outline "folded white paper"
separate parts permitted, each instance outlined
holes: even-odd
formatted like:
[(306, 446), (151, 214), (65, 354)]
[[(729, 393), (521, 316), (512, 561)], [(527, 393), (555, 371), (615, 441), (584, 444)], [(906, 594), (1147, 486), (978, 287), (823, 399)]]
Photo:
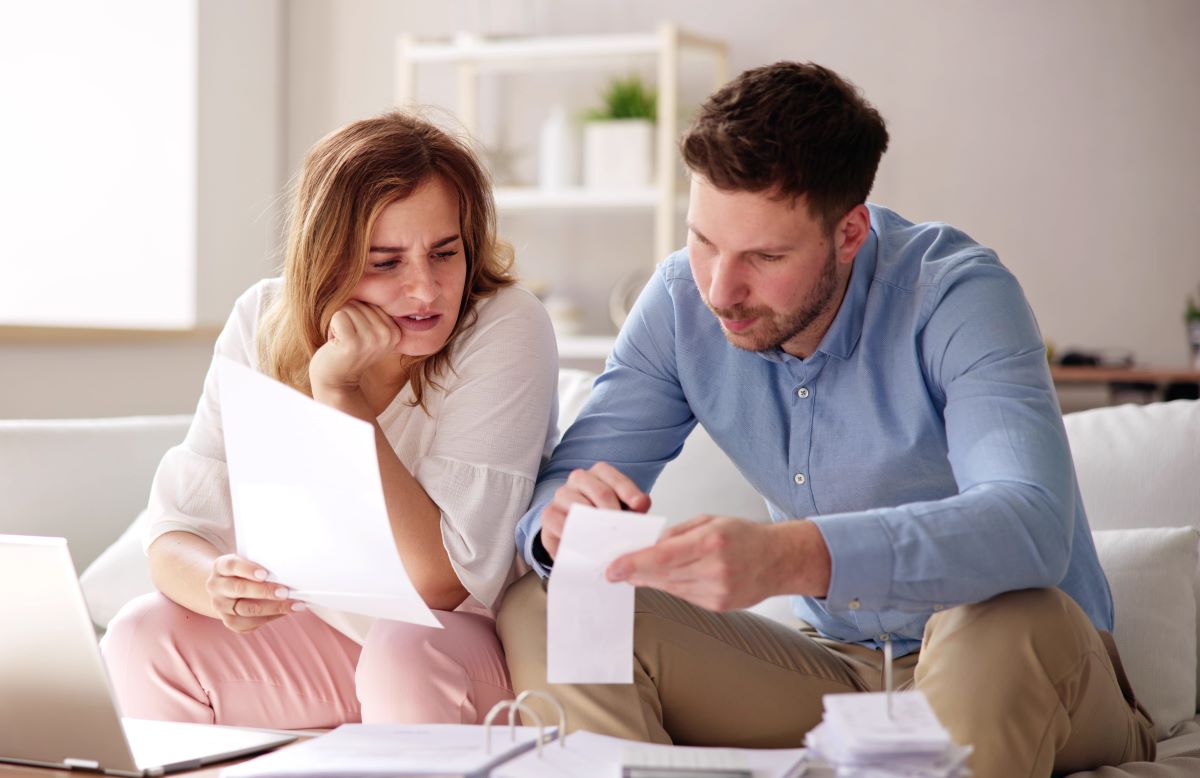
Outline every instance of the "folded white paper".
[(290, 587), (292, 598), (339, 610), (436, 627), (442, 626), (414, 588), (396, 549), (385, 504), (372, 425), (331, 408), (227, 358), (218, 357), (222, 417), (238, 554), (267, 568), (271, 579)]
[(624, 511), (604, 510), (575, 504), (569, 512), (548, 585), (548, 625), (547, 679), (549, 683), (633, 683), (633, 629), (634, 587), (626, 582), (607, 582), (604, 573), (608, 565), (620, 555), (653, 545), (666, 523), (666, 518)]

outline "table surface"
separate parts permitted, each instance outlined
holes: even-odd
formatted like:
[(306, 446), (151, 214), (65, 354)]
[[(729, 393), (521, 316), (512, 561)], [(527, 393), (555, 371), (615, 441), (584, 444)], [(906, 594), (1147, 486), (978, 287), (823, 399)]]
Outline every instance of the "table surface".
[(1179, 382), (1191, 382), (1200, 383), (1200, 371), (1182, 368), (1158, 368), (1150, 367), (1116, 368), (1094, 366), (1063, 366), (1055, 365), (1050, 367), (1052, 379), (1058, 383), (1107, 383), (1120, 382), (1161, 384)]

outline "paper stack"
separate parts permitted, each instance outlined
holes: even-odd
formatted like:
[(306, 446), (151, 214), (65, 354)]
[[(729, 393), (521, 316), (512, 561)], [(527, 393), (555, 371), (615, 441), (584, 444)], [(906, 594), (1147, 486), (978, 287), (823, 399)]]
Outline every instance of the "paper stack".
[(955, 744), (937, 719), (924, 694), (918, 690), (891, 694), (890, 710), (886, 692), (825, 695), (823, 721), (808, 734), (806, 742), (811, 756), (823, 760), (836, 769), (837, 778), (962, 778), (970, 774), (965, 763), (972, 749)]

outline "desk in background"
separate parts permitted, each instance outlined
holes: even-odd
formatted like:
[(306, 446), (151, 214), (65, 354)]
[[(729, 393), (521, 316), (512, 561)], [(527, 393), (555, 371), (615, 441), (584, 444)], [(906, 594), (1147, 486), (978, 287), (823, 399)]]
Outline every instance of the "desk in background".
[(1200, 371), (1187, 369), (1137, 367), (1119, 368), (1096, 366), (1064, 366), (1052, 365), (1051, 372), (1064, 413), (1087, 408), (1131, 402), (1145, 403), (1167, 399), (1196, 398), (1200, 391)]

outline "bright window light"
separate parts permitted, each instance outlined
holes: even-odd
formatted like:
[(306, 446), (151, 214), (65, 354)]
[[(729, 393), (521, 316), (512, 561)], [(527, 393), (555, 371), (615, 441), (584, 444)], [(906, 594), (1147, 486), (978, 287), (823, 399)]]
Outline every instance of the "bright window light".
[(0, 203), (0, 324), (120, 328), (173, 328), (193, 326), (195, 318), (197, 71), (197, 0), (20, 0), (0, 3)]

